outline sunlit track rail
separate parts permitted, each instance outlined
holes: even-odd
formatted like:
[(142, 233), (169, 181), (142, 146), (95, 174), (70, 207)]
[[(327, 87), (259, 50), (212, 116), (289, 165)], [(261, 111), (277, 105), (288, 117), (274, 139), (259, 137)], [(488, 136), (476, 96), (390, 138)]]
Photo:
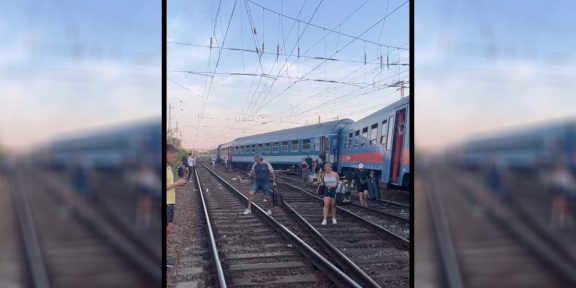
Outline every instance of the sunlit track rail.
[(430, 211), (433, 221), (436, 240), (441, 258), (444, 277), (442, 287), (574, 287), (576, 283), (576, 268), (568, 262), (542, 239), (542, 236), (530, 229), (526, 219), (517, 216), (506, 206), (486, 196), (479, 185), (459, 180), (452, 184), (442, 188), (436, 178), (457, 172), (440, 169), (426, 174), (425, 184)]
[(225, 280), (229, 286), (254, 285), (276, 287), (363, 287), (348, 276), (285, 226), (266, 214), (265, 211), (256, 206), (252, 208), (253, 215), (241, 215), (248, 199), (239, 192), (225, 185), (217, 178), (202, 168), (198, 167), (198, 177), (201, 187), (203, 187), (209, 215), (215, 232), (217, 246), (223, 269), (226, 276)]
[[(301, 192), (294, 192), (294, 198), (289, 198), (281, 186), (284, 195), (285, 205), (274, 209), (273, 217), (294, 231), (299, 231), (298, 226), (305, 226), (304, 231), (294, 232), (303, 238), (307, 237), (314, 243), (321, 242), (320, 248), (349, 275), (355, 279), (360, 276), (352, 273), (357, 273), (369, 276), (374, 281), (368, 281), (362, 287), (409, 287), (409, 256), (407, 251), (409, 244), (404, 245), (396, 238), (387, 233), (380, 234), (367, 224), (350, 214), (339, 213), (337, 225), (329, 224), (325, 226), (320, 225), (322, 218), (322, 204)], [(219, 177), (221, 182), (240, 190), (246, 194), (249, 188), (231, 179), (232, 175), (211, 171), (215, 176)], [(357, 267), (351, 271), (346, 267), (346, 263), (352, 264)], [(256, 200), (255, 204), (260, 203)], [(361, 271), (353, 271), (357, 269)]]
[(152, 263), (130, 244), (131, 243), (92, 209), (78, 201), (73, 208), (67, 206), (69, 199), (45, 187), (38, 181), (31, 181), (23, 175), (22, 166), (10, 175), (10, 191), (17, 214), (20, 228), (22, 242), (27, 243), (24, 250), (32, 287), (155, 287), (161, 283), (161, 267), (156, 263)]

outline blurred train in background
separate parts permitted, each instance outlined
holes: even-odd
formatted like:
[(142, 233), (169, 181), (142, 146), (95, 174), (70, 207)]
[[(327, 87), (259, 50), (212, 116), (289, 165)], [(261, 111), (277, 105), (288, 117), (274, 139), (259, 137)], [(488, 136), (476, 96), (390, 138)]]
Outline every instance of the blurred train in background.
[(66, 168), (80, 160), (84, 166), (96, 169), (118, 169), (129, 166), (135, 166), (143, 162), (154, 166), (161, 161), (162, 143), (162, 123), (159, 118), (146, 121), (136, 122), (119, 126), (62, 138), (37, 149), (33, 154), (33, 158), (40, 159), (44, 165), (52, 168), (61, 169)]
[(249, 136), (236, 139), (220, 145), (208, 153), (220, 163), (227, 159), (235, 167), (247, 168), (252, 164), (254, 154), (260, 154), (277, 169), (293, 168), (299, 166), (303, 157), (309, 156), (315, 159), (320, 159), (322, 163), (328, 162), (333, 163), (339, 173), (348, 173), (355, 169), (361, 163), (380, 180), (381, 187), (409, 188), (411, 171), (410, 164), (410, 140), (409, 135), (410, 97), (405, 97), (356, 122), (349, 119), (344, 119)]
[(561, 163), (567, 166), (572, 172), (576, 174), (576, 120), (553, 123), (549, 123), (526, 128), (507, 131), (471, 140), (453, 149), (455, 154), (449, 156), (455, 161), (467, 168), (475, 169), (487, 167), (491, 162), (496, 161), (501, 165), (513, 169), (536, 169), (546, 167), (556, 163)]

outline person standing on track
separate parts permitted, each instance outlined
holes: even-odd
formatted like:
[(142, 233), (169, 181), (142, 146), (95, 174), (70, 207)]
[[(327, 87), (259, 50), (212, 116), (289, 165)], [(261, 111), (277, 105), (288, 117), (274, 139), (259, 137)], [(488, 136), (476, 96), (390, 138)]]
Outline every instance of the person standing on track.
[(571, 196), (576, 195), (576, 182), (568, 170), (561, 161), (557, 161), (556, 166), (550, 180), (552, 194), (552, 198), (550, 210), (550, 226), (553, 228), (563, 228), (567, 226), (572, 226), (573, 222), (570, 204)]
[(228, 159), (224, 159), (224, 163), (225, 173), (229, 173), (229, 164)]
[(193, 160), (192, 153), (188, 153), (187, 160), (186, 158), (187, 162), (188, 174), (187, 180), (190, 181), (188, 180), (192, 179), (194, 165), (193, 164)]
[(308, 175), (309, 167), (306, 161), (306, 159), (304, 156), (301, 161), (302, 181), (306, 181), (307, 175)]
[(366, 207), (368, 202), (367, 203), (368, 186), (369, 176), (368, 172), (364, 169), (364, 165), (365, 164), (361, 163), (358, 166), (358, 170), (355, 174), (353, 179), (352, 180), (352, 185), (356, 184), (357, 185), (358, 197), (359, 197), (361, 206)]
[(188, 176), (189, 170), (188, 159), (188, 155), (186, 154), (184, 154), (181, 159), (182, 165), (184, 168), (184, 173), (181, 177), (187, 178)]
[(338, 173), (332, 171), (332, 164), (327, 162), (324, 166), (325, 173), (321, 176), (322, 183), (325, 187), (324, 196), (323, 218), (322, 225), (326, 225), (328, 213), (331, 208), (332, 211), (332, 223), (337, 225), (336, 214), (336, 191), (337, 187), (341, 182)]
[[(166, 161), (167, 159), (166, 168), (166, 181), (167, 217), (167, 224), (166, 228), (168, 238), (172, 234), (173, 230), (173, 226), (175, 211), (175, 188), (178, 187), (183, 186), (187, 183), (185, 179), (181, 178), (175, 181), (174, 180), (174, 174), (172, 170), (171, 165), (177, 161), (178, 150), (173, 144), (168, 144), (166, 147)], [(171, 268), (173, 264), (169, 261), (167, 261), (167, 268)]]
[(270, 185), (270, 180), (272, 180), (272, 185), (276, 187), (275, 174), (272, 165), (267, 161), (265, 161), (259, 153), (254, 156), (255, 161), (248, 175), (249, 177), (253, 177), (255, 178), (252, 189), (249, 193), (249, 200), (247, 209), (242, 213), (245, 215), (251, 214), (251, 207), (253, 202), (254, 194), (260, 191), (264, 192), (264, 197), (268, 198), (266, 202), (267, 202), (267, 214), (272, 216), (272, 191)]

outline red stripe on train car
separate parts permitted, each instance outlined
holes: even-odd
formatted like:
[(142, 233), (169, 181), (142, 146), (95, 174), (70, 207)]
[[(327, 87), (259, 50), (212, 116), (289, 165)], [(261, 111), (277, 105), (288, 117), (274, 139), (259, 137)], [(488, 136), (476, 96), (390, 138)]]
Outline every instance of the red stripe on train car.
[(357, 162), (368, 163), (374, 163), (379, 164), (383, 162), (384, 160), (384, 155), (380, 152), (364, 152), (366, 153), (346, 154), (342, 155), (341, 159), (343, 163), (353, 163)]
[(404, 151), (403, 149), (402, 162), (404, 164), (410, 164), (410, 151), (409, 149), (405, 149)]

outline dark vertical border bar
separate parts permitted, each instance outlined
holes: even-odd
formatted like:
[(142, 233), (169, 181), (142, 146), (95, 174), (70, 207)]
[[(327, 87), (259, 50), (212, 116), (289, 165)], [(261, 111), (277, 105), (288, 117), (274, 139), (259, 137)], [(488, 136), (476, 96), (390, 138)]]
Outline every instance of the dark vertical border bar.
[(166, 212), (166, 195), (165, 191), (166, 185), (166, 166), (167, 161), (166, 156), (167, 133), (166, 129), (167, 117), (166, 113), (167, 101), (167, 84), (166, 73), (167, 69), (166, 44), (167, 35), (166, 34), (166, 26), (167, 9), (166, 11), (167, 0), (162, 0), (162, 36), (161, 40), (162, 44), (162, 69), (161, 73), (162, 77), (162, 144), (162, 167), (164, 167), (162, 175), (162, 224), (162, 268), (162, 287), (167, 287), (167, 273), (166, 269), (167, 255), (166, 250), (167, 244), (166, 225), (167, 221)]
[(410, 287), (414, 287), (415, 283), (414, 272), (415, 259), (414, 250), (414, 235), (415, 231), (414, 226), (415, 216), (415, 204), (414, 199), (415, 187), (415, 178), (416, 168), (415, 170), (416, 163), (414, 155), (415, 155), (415, 138), (414, 119), (415, 109), (414, 80), (415, 76), (414, 71), (414, 42), (414, 0), (410, 0), (409, 7), (409, 34), (410, 32), (409, 43), (410, 47), (409, 52), (409, 60), (410, 64), (409, 68), (410, 74), (410, 85), (409, 89), (410, 95), (410, 127), (410, 157), (412, 172), (410, 175), (410, 190), (410, 232), (410, 262)]

